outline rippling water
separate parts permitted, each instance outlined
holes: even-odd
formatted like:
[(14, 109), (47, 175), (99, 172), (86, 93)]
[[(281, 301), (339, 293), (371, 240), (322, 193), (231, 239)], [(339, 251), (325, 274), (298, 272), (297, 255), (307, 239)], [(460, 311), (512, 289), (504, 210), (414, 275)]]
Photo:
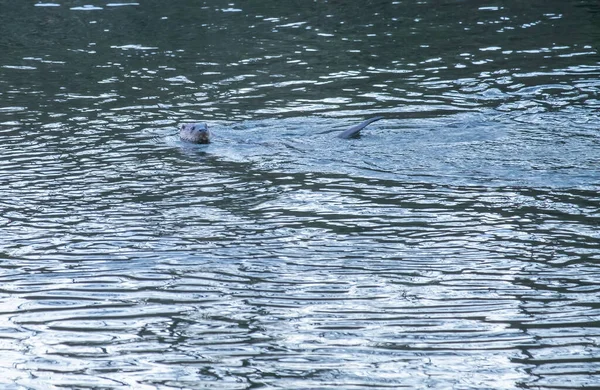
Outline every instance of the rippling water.
[[(455, 1), (280, 2), (251, 0), (238, 3), (183, 0), (169, 3), (152, 0), (113, 4), (99, 1), (7, 2), (0, 13), (0, 285), (0, 386), (4, 389), (236, 389), (259, 388), (308, 389), (350, 388), (562, 389), (600, 387), (600, 54), (600, 9), (595, 1), (502, 1), (494, 3)], [(177, 123), (206, 120), (216, 136), (211, 145), (189, 145), (177, 139)], [(385, 118), (363, 130), (361, 138), (340, 141), (335, 134), (375, 114)]]

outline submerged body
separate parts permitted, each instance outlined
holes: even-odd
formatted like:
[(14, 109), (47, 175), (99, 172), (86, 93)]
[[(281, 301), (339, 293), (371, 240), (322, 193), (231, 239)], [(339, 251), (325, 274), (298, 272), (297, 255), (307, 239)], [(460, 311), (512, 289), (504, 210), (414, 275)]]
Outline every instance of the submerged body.
[[(179, 134), (181, 139), (188, 142), (200, 144), (206, 144), (210, 143), (211, 134), (206, 123), (191, 123), (181, 125)], [(380, 116), (365, 120), (359, 124), (351, 127), (338, 135), (338, 138), (347, 139), (357, 136), (361, 130), (370, 124), (378, 120), (382, 119), (384, 118)]]

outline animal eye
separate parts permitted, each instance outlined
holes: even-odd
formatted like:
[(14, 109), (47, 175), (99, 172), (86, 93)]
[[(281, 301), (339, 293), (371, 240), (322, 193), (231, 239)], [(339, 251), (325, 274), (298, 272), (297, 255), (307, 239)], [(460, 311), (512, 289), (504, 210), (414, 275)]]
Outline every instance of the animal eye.
[(182, 130), (185, 129), (185, 125), (181, 125), (181, 128)]

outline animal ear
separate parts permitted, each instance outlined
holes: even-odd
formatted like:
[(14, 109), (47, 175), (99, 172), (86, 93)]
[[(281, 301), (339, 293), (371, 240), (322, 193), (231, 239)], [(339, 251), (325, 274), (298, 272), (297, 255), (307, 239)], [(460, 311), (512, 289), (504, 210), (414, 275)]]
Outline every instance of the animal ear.
[(181, 127), (182, 130), (186, 129), (185, 128), (185, 124), (182, 124)]

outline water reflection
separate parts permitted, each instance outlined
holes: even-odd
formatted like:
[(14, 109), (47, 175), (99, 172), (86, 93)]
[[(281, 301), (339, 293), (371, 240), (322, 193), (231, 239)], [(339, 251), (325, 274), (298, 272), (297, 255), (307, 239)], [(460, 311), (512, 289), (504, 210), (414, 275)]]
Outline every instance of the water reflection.
[[(63, 2), (8, 3), (0, 15), (0, 181), (3, 195), (0, 201), (0, 300), (1, 385), (8, 389), (83, 388), (376, 388), (580, 388), (597, 386), (598, 326), (598, 162), (598, 101), (597, 6), (587, 1), (489, 4), (373, 1), (362, 3), (323, 1), (293, 6), (274, 2), (89, 3)], [(215, 133), (215, 143), (196, 147), (177, 140), (175, 124), (196, 119), (207, 120)], [(385, 119), (369, 126), (358, 139), (338, 140), (335, 135), (366, 117), (382, 114)]]

